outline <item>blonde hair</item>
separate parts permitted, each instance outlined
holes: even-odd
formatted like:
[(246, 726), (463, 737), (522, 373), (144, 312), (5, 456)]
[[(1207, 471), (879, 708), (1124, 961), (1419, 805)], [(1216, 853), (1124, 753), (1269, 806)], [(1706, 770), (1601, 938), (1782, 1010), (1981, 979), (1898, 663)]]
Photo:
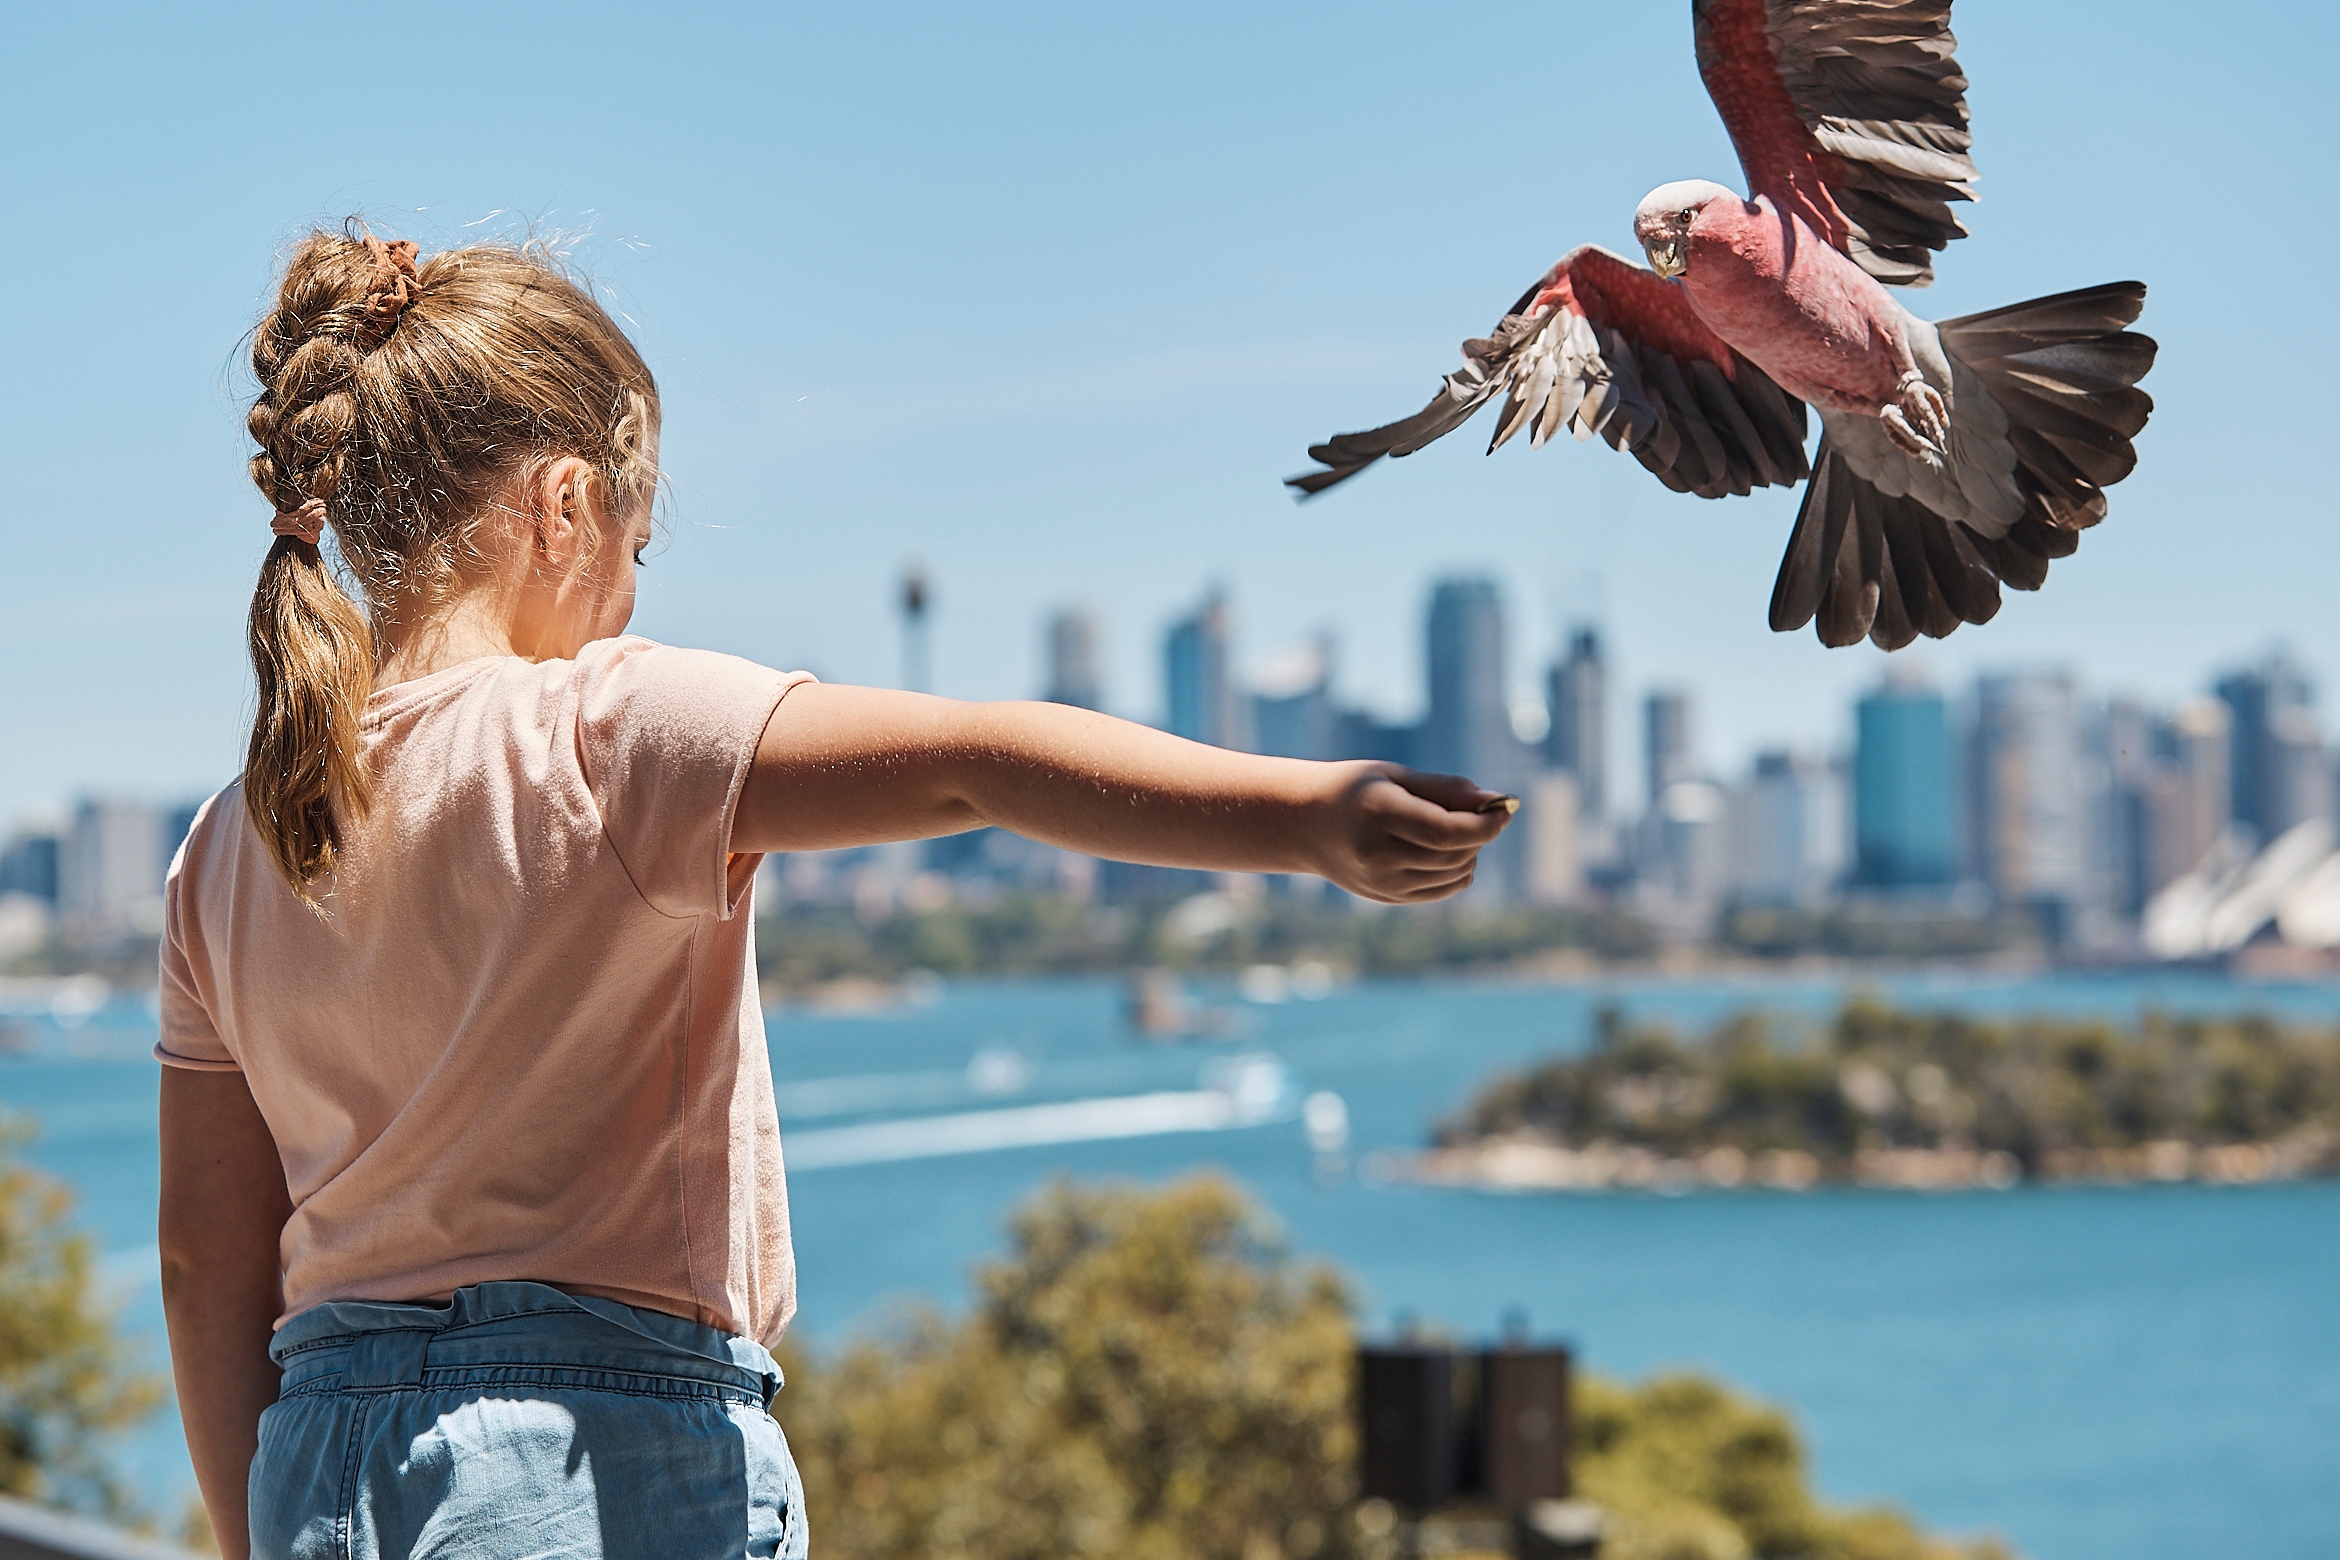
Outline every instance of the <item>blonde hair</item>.
[(417, 265), (412, 243), (386, 243), (352, 225), (348, 232), (313, 231), (292, 251), (272, 310), (256, 328), (251, 361), (261, 389), (247, 423), (260, 452), (249, 462), (253, 482), (281, 514), (321, 500), (344, 568), (370, 609), (362, 614), (314, 545), (280, 536), (262, 564), (248, 625), (259, 698), (243, 775), (244, 805), (284, 877), (313, 905), (310, 883), (335, 867), (344, 825), (362, 820), (372, 799), (359, 728), (376, 669), (375, 623), (392, 608), (403, 618), (445, 602), (482, 561), (477, 541), (497, 492), (534, 463), (571, 456), (587, 461), (608, 493), (591, 495), (623, 510), (657, 480), (649, 453), (658, 415), (656, 384), (639, 354), (605, 310), (542, 249), (492, 242), (439, 251)]

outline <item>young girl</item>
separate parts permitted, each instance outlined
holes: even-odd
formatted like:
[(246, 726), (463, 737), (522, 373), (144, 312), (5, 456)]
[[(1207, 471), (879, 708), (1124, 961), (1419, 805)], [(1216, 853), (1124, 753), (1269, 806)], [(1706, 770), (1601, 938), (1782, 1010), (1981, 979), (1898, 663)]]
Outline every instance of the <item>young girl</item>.
[[(1376, 901), (1425, 902), (1458, 892), (1508, 815), (1493, 792), (1379, 763), (1306, 763), (1223, 752), (1067, 706), (957, 702), (839, 685), (626, 635), (657, 474), (658, 394), (642, 358), (594, 300), (536, 253), (491, 244), (440, 251), (319, 231), (298, 247), (254, 343), (253, 480), (277, 513), (248, 628), (259, 699), (243, 777), (206, 804), (168, 878), (160, 1040), (164, 1297), (187, 1442), (225, 1556), (801, 1556), (802, 1492), (770, 1409), (795, 1285), (779, 1137), (755, 978), (749, 886), (762, 855), (933, 836), (990, 824), (1099, 856), (1208, 869), (1315, 874)], [(344, 596), (318, 550), (328, 529), (364, 606)]]

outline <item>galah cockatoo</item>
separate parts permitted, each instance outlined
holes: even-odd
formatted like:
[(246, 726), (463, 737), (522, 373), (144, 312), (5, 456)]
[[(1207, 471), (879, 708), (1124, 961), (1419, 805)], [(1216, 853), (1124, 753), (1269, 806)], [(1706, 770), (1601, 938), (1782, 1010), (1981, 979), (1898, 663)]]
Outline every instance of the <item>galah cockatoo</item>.
[[(1337, 436), (1308, 453), (1324, 467), (1288, 480), (1301, 497), (1323, 491), (1385, 455), (1404, 456), (1459, 426), (1501, 392), (1508, 395), (1489, 453), (1526, 427), (1538, 447), (1563, 426), (1629, 451), (1670, 488), (1711, 498), (1810, 478), (1770, 603), (1771, 628), (1789, 632), (1815, 619), (1824, 645), (1847, 646), (1866, 636), (1888, 651), (1995, 615), (2001, 584), (2032, 591), (2107, 511), (2104, 489), (2129, 474), (2152, 401), (2136, 384), (2154, 362), (2155, 342), (2129, 330), (2145, 299), (2141, 282), (2110, 283), (1933, 324), (1910, 314), (1885, 287), (1929, 284), (1932, 253), (1966, 232), (1947, 203), (1974, 198), (1968, 115), (1946, 0), (1692, 0), (1698, 68), (1739, 154), (1750, 198), (1703, 180), (1663, 184), (1640, 203), (1633, 226), (1653, 270), (1591, 245), (1569, 253), (1524, 294), (1488, 337), (1464, 343), (1464, 364), (1419, 414), (1374, 430)], [(1823, 438), (1809, 461), (1804, 448), (1806, 403), (1819, 410)]]

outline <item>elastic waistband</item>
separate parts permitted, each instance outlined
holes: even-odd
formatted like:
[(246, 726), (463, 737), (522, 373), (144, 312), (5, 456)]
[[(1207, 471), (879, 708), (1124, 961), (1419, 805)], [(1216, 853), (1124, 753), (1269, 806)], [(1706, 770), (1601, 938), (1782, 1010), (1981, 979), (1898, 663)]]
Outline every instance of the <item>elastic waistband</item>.
[(652, 1391), (661, 1395), (712, 1396), (770, 1404), (782, 1385), (781, 1369), (761, 1344), (686, 1319), (530, 1282), (504, 1281), (459, 1288), (445, 1306), (346, 1300), (326, 1303), (297, 1314), (278, 1329), (269, 1350), (284, 1374), (281, 1395), (330, 1390), (388, 1391), (507, 1382)]

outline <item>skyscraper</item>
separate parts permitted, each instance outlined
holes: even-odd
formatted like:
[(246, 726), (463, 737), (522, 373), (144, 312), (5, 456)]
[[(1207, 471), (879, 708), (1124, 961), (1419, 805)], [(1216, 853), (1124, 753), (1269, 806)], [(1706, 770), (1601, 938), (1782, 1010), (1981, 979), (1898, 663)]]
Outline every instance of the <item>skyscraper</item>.
[(145, 802), (85, 797), (77, 808), (58, 855), (58, 910), (70, 937), (96, 941), (160, 928), (163, 882), (168, 861), (163, 811)]
[(1843, 875), (1846, 864), (1847, 821), (1842, 771), (1823, 760), (1782, 751), (1759, 753), (1749, 778), (1730, 792), (1726, 800), (1727, 888), (1734, 899), (1756, 903), (1809, 903), (1823, 898)]
[(1655, 690), (1646, 697), (1644, 707), (1644, 757), (1648, 804), (1654, 809), (1666, 790), (1672, 785), (1697, 778), (1692, 746), (1692, 710), (1689, 692), (1678, 690)]
[(1319, 635), (1292, 651), (1277, 657), (1257, 670), (1251, 702), (1252, 747), (1262, 754), (1322, 761), (1357, 756), (1343, 751), (1343, 722), (1332, 700), (1331, 685), (1335, 654), (1330, 635)]
[(1905, 677), (1895, 677), (1857, 703), (1853, 788), (1855, 880), (1864, 886), (1891, 889), (1947, 886), (1957, 879), (1957, 763), (1951, 739), (1948, 705), (1940, 694)]
[(1050, 616), (1046, 632), (1049, 667), (1045, 701), (1094, 710), (1103, 708), (1098, 624), (1093, 614), (1084, 608), (1067, 607)]
[(2027, 672), (1982, 677), (1978, 682), (1973, 767), (1977, 857), (1983, 879), (2002, 902), (2078, 907), (2093, 899), (2082, 732), (2075, 685), (2069, 673)]
[(2249, 828), (2259, 844), (2266, 844), (2304, 820), (2333, 816), (2330, 776), (2316, 715), (2314, 689), (2304, 670), (2279, 649), (2258, 666), (2231, 674), (2217, 682), (2215, 692), (2230, 711), (2230, 768), (2232, 817)]
[(1441, 580), (1434, 588), (1428, 616), (1427, 650), (1429, 702), (1423, 756), (1425, 768), (1468, 776), (1500, 789), (1513, 783), (1520, 768), (1517, 741), (1511, 730), (1505, 676), (1504, 627), (1496, 583), (1483, 576)]
[(1585, 867), (1577, 782), (1566, 772), (1547, 771), (1528, 780), (1523, 790), (1523, 809), (1508, 832), (1519, 834), (1520, 896), (1542, 906), (1578, 903), (1585, 893)]
[(1230, 617), (1223, 590), (1215, 586), (1191, 615), (1172, 625), (1165, 649), (1168, 729), (1176, 735), (1221, 747), (1242, 748), (1248, 744), (1230, 661)]
[(2141, 876), (2137, 898), (2139, 903), (2181, 875), (2204, 865), (2228, 829), (2232, 814), (2230, 768), (2232, 755), (2229, 705), (2215, 698), (2196, 698), (2177, 708), (2158, 736), (2156, 760), (2146, 779), (2140, 831)]
[(1567, 655), (1553, 664), (1548, 673), (1547, 696), (1550, 721), (1545, 747), (1549, 766), (1570, 776), (1575, 783), (1578, 816), (1586, 820), (1598, 820), (1606, 814), (1606, 678), (1597, 631), (1581, 624), (1571, 632)]
[(11, 836), (0, 848), (0, 896), (19, 894), (42, 901), (53, 908), (58, 900), (60, 836), (46, 828), (25, 828)]
[(2107, 785), (2098, 832), (2107, 850), (2105, 876), (2112, 905), (2133, 914), (2169, 882), (2204, 865), (2228, 834), (2232, 807), (2229, 780), (2231, 757), (2229, 707), (2214, 697), (2190, 699), (2163, 719), (2131, 700), (2116, 699), (2106, 707), (2104, 723), (2104, 764)]

